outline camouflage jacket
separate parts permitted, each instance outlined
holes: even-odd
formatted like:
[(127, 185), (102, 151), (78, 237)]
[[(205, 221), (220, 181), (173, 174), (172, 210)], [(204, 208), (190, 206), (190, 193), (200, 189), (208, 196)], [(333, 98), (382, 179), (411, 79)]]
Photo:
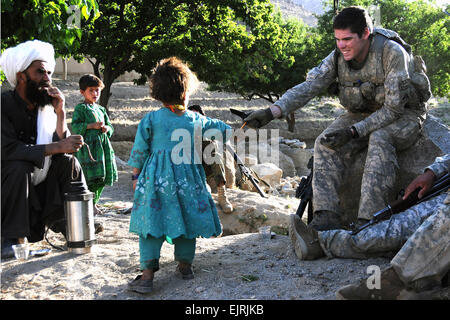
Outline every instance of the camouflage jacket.
[(341, 55), (334, 50), (316, 67), (310, 70), (304, 82), (288, 90), (275, 104), (280, 107), (283, 117), (303, 106), (311, 99), (321, 93), (337, 80), (339, 85), (339, 96), (340, 102), (348, 111), (358, 113), (367, 113), (367, 117), (354, 125), (358, 133), (362, 137), (393, 122), (405, 113), (410, 113), (420, 121), (425, 114), (426, 107), (424, 103), (415, 103), (416, 93), (410, 79), (411, 68), (414, 68), (414, 58), (397, 42), (390, 40), (383, 41), (381, 45), (374, 45), (381, 42), (374, 40), (381, 35), (374, 34), (371, 38), (371, 43), (368, 55), (363, 65), (357, 69), (350, 66), (350, 62), (346, 62)]
[(446, 154), (445, 156), (439, 157), (436, 158), (435, 162), (426, 168), (427, 169), (431, 169), (438, 179), (439, 178), (450, 171), (450, 154)]

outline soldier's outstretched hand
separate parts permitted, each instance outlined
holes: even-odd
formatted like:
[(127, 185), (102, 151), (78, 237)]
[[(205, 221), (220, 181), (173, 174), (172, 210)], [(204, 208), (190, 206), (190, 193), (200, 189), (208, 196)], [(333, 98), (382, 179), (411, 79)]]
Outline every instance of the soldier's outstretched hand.
[(274, 119), (274, 117), (270, 108), (265, 108), (267, 109), (262, 109), (255, 111), (251, 113), (244, 119), (243, 119), (247, 124), (249, 127), (254, 128), (259, 128), (264, 126)]

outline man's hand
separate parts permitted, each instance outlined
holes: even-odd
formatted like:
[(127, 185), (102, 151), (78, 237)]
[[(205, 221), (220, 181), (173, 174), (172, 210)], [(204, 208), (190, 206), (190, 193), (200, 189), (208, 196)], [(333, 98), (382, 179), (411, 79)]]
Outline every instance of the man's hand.
[(431, 189), (436, 178), (435, 174), (430, 170), (428, 169), (421, 175), (415, 178), (408, 186), (405, 191), (405, 195), (403, 196), (403, 200), (407, 199), (409, 195), (417, 189), (419, 188), (421, 189), (418, 194), (418, 198), (420, 199), (427, 192)]
[(262, 127), (266, 125), (272, 120), (274, 119), (274, 117), (270, 108), (265, 108), (267, 109), (263, 109), (255, 111), (249, 114), (243, 121), (246, 122), (249, 127), (254, 128), (258, 128)]
[(52, 104), (55, 110), (56, 115), (62, 113), (60, 112), (65, 112), (64, 108), (65, 104), (65, 97), (61, 91), (56, 87), (49, 87), (47, 90), (48, 95), (53, 98), (52, 99)]
[(77, 152), (83, 145), (84, 144), (83, 137), (80, 135), (71, 135), (71, 136), (53, 143), (46, 145), (45, 151), (45, 155), (50, 155), (54, 154), (65, 153), (69, 154)]
[(339, 129), (326, 134), (325, 133), (325, 137), (321, 138), (320, 142), (324, 145), (330, 148), (335, 150), (350, 141), (353, 137), (353, 133), (351, 128), (347, 128), (343, 129)]
[(62, 139), (66, 136), (67, 130), (66, 116), (65, 107), (65, 98), (62, 92), (56, 87), (49, 87), (45, 89), (47, 90), (48, 95), (52, 98), (51, 102), (54, 108), (54, 110), (57, 116), (56, 132), (60, 139)]

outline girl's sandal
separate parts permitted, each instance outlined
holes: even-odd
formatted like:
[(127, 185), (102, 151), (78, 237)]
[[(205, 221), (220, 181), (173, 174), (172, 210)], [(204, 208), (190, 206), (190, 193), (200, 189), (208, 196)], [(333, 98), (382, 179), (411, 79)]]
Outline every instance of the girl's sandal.
[(141, 279), (142, 275), (138, 275), (135, 279), (128, 284), (128, 290), (136, 292), (142, 294), (147, 294), (152, 292), (153, 290), (153, 281), (152, 279), (144, 280)]
[(182, 279), (187, 280), (193, 279), (194, 277), (193, 270), (192, 272), (191, 264), (180, 262), (177, 267), (176, 270), (178, 275), (181, 275)]

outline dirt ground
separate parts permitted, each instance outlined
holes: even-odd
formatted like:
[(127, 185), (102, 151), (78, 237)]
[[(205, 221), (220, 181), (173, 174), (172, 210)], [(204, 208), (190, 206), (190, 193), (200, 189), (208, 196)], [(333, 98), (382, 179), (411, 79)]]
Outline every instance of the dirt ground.
[[(261, 300), (334, 300), (337, 288), (368, 277), (368, 266), (378, 266), (382, 269), (389, 265), (389, 258), (377, 258), (365, 260), (323, 258), (313, 261), (301, 261), (296, 257), (288, 236), (278, 234), (269, 240), (263, 240), (258, 233), (247, 233), (208, 239), (197, 239), (196, 255), (193, 266), (195, 276), (194, 280), (182, 280), (175, 276), (176, 263), (173, 258), (173, 246), (165, 242), (161, 252), (160, 270), (155, 275), (153, 294), (143, 296), (127, 291), (127, 284), (139, 274), (139, 260), (138, 237), (128, 231), (130, 215), (128, 211), (132, 203), (130, 168), (126, 166), (119, 166), (119, 182), (105, 189), (101, 201), (104, 212), (95, 218), (104, 225), (104, 231), (97, 235), (97, 244), (93, 246), (90, 253), (79, 255), (53, 249), (50, 254), (40, 257), (31, 257), (25, 261), (10, 259), (1, 262), (1, 300), (234, 300), (238, 299)], [(110, 104), (111, 118), (115, 126), (136, 125), (142, 115), (158, 106), (148, 96), (148, 88), (127, 83), (119, 83), (114, 86)], [(261, 100), (250, 102), (225, 93), (213, 93), (203, 90), (192, 97), (192, 103), (200, 103), (212, 117), (220, 117), (229, 107), (256, 108), (267, 106), (267, 102)], [(77, 82), (56, 81), (65, 94), (70, 118), (70, 112), (79, 99)], [(325, 122), (333, 118), (335, 111), (328, 108), (314, 110), (317, 106), (313, 105), (302, 112)], [(49, 239), (53, 244), (64, 245), (63, 237), (49, 231)], [(33, 249), (50, 248), (49, 244), (45, 240), (31, 245)], [(230, 116), (226, 120), (234, 126), (239, 125), (238, 120)]]

